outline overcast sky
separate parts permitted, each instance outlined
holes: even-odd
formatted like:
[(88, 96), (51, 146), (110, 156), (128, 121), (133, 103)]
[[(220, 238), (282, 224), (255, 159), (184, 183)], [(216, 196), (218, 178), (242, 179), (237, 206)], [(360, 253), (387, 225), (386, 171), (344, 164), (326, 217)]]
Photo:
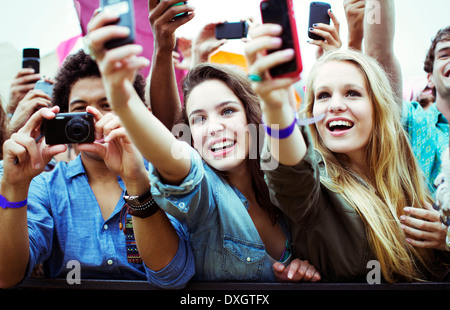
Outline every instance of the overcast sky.
[[(12, 1), (2, 0), (0, 12), (0, 24), (1, 28), (0, 43), (7, 41), (12, 43), (20, 52), (23, 47), (34, 46), (40, 48), (42, 55), (53, 51), (60, 42), (79, 34), (79, 27), (72, 0), (20, 0)], [(425, 55), (431, 39), (439, 28), (449, 25), (450, 0), (396, 0), (396, 28), (395, 47), (397, 55), (402, 64), (403, 72), (406, 77), (415, 76), (423, 74), (422, 66)], [(196, 18), (188, 25), (179, 30), (177, 34), (189, 37), (202, 25), (212, 21), (223, 20), (233, 21), (252, 16), (258, 21), (260, 17), (259, 8), (259, 0), (189, 0), (196, 8)], [(307, 71), (314, 60), (315, 47), (306, 43), (309, 0), (294, 0), (304, 66)], [(342, 4), (343, 0), (328, 0), (341, 23), (341, 39), (346, 42), (347, 32), (345, 17)]]

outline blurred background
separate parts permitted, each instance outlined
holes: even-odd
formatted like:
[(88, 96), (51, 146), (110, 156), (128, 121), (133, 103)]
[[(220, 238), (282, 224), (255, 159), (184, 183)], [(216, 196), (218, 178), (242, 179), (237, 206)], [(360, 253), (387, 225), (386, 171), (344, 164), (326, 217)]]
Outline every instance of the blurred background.
[[(21, 67), (22, 53), (23, 48), (31, 47), (40, 48), (41, 64), (41, 73), (49, 77), (54, 76), (65, 56), (81, 47), (82, 29), (74, 0), (2, 0), (0, 12), (0, 95), (3, 99), (7, 99), (11, 81)], [(423, 62), (431, 40), (439, 29), (449, 25), (450, 0), (396, 0), (396, 26), (395, 51), (401, 63), (405, 81), (424, 78)], [(259, 0), (188, 0), (196, 9), (196, 17), (189, 23), (178, 29), (177, 36), (191, 38), (207, 23), (219, 21), (237, 21), (251, 17), (256, 22), (260, 22)], [(294, 0), (298, 31), (300, 38), (305, 77), (315, 60), (316, 47), (307, 43), (307, 28), (310, 0)], [(343, 5), (343, 0), (328, 0), (341, 24), (340, 32), (344, 47), (347, 43), (347, 27)], [(243, 43), (238, 40), (231, 40), (220, 49), (241, 54)], [(134, 0), (136, 8), (137, 4), (146, 6), (148, 0)], [(98, 6), (98, 0), (88, 0), (94, 8)], [(140, 27), (150, 27), (148, 21), (143, 23)], [(153, 49), (152, 42), (148, 46), (143, 48)], [(148, 12), (140, 12), (146, 17)]]

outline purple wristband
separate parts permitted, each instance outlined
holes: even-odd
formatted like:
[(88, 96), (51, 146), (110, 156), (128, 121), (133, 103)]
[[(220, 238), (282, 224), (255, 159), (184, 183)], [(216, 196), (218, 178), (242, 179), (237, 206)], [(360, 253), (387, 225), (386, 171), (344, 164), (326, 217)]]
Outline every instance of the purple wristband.
[(290, 136), (293, 132), (297, 124), (298, 119), (297, 117), (297, 113), (294, 112), (294, 119), (290, 126), (280, 130), (273, 129), (268, 126), (262, 122), (263, 125), (267, 134), (272, 137), (278, 139), (284, 139)]
[(20, 208), (26, 205), (27, 205), (27, 199), (17, 202), (9, 202), (4, 196), (0, 195), (0, 207), (4, 209), (9, 208)]

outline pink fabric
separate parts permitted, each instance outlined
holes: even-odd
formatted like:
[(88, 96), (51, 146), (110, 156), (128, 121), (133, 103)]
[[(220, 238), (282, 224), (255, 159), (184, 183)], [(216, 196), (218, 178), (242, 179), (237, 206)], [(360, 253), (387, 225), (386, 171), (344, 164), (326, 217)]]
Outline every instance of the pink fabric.
[[(144, 50), (142, 55), (151, 61), (153, 53), (153, 42), (154, 40), (150, 24), (148, 18), (148, 0), (133, 0), (135, 14), (136, 34), (136, 44), (142, 45)], [(87, 25), (92, 16), (95, 9), (99, 7), (99, 0), (74, 0), (75, 6), (77, 9), (83, 36), (87, 31)], [(177, 80), (179, 83), (186, 74), (181, 70), (175, 69)], [(146, 77), (148, 76), (150, 66), (140, 72)]]
[(67, 56), (71, 51), (77, 42), (82, 36), (83, 35), (78, 35), (76, 36), (71, 38), (65, 41), (60, 43), (56, 49), (56, 53), (58, 58), (59, 66), (61, 66), (61, 65)]

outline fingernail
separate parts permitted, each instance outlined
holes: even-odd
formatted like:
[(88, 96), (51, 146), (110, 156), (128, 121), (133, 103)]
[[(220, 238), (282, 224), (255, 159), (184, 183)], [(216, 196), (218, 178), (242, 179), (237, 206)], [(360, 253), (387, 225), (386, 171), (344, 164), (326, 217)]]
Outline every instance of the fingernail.
[(313, 27), (317, 27), (318, 25), (317, 24), (313, 24)]
[(309, 31), (314, 31), (314, 29), (313, 28), (309, 28)]
[(293, 56), (294, 54), (294, 50), (292, 49), (288, 49), (283, 51), (283, 55), (285, 58), (289, 58)]
[(282, 39), (278, 37), (274, 37), (276, 38), (272, 38), (272, 45), (281, 45), (282, 43)]
[(405, 207), (404, 210), (406, 213), (410, 213), (411, 211), (410, 207)]
[(400, 217), (400, 221), (405, 221), (406, 220), (406, 216), (402, 215)]

